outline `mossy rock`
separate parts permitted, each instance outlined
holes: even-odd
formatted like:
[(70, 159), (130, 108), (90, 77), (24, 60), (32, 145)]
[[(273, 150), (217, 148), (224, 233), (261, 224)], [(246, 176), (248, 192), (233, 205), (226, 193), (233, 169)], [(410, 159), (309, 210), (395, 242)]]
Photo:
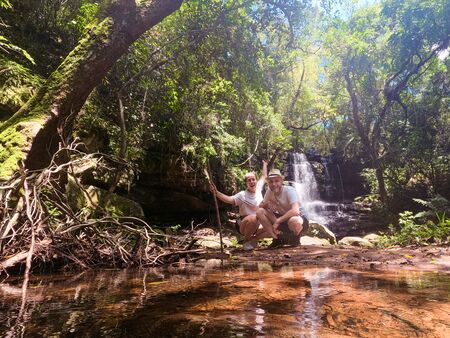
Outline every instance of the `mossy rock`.
[(318, 238), (327, 240), (330, 244), (337, 244), (337, 242), (335, 234), (329, 229), (326, 226), (316, 222), (311, 221), (309, 224), (309, 228), (306, 234), (312, 237), (316, 237)]
[(26, 154), (23, 150), (28, 146), (35, 135), (41, 127), (40, 122), (36, 121), (31, 117), (28, 121), (24, 120), (3, 130), (0, 134), (0, 181), (9, 179), (12, 174), (19, 168), (18, 163), (25, 161)]
[(66, 192), (69, 204), (73, 209), (80, 210), (87, 208), (94, 212), (99, 206), (105, 209), (111, 216), (116, 217), (129, 216), (143, 219), (145, 215), (142, 208), (138, 203), (134, 201), (116, 194), (111, 195), (107, 203), (106, 200), (108, 193), (107, 191), (93, 186), (90, 186), (83, 190), (72, 177), (70, 177), (66, 188)]
[(363, 239), (369, 241), (371, 243), (376, 245), (377, 244), (382, 240), (382, 236), (375, 234), (371, 233), (363, 237)]
[(88, 200), (84, 192), (72, 176), (68, 176), (68, 182), (66, 185), (66, 194), (69, 206), (74, 210), (80, 210), (88, 205)]
[(345, 237), (340, 240), (339, 243), (341, 245), (350, 246), (354, 246), (361, 247), (370, 248), (374, 247), (374, 244), (373, 244), (369, 241), (360, 237), (354, 237), (348, 236), (350, 237)]

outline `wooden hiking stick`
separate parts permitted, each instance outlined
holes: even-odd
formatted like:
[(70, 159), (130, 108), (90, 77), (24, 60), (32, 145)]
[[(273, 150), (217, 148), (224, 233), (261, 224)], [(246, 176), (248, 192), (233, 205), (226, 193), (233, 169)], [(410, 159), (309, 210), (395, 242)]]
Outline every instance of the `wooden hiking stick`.
[[(223, 249), (222, 230), (222, 226), (221, 224), (219, 210), (218, 205), (217, 198), (215, 193), (213, 193), (213, 197), (216, 211), (217, 220), (219, 227), (220, 247), (222, 255), (224, 253)], [(208, 164), (208, 170), (204, 168), (204, 172), (210, 184), (214, 185), (215, 186), (211, 178), (211, 176), (209, 172), (209, 161)]]

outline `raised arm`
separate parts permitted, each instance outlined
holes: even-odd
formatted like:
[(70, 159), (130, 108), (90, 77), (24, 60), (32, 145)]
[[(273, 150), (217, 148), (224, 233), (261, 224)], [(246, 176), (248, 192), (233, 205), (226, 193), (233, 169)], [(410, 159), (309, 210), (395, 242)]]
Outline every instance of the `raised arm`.
[(230, 196), (218, 191), (215, 185), (211, 183), (210, 186), (210, 191), (214, 194), (222, 201), (226, 203), (234, 205), (234, 199)]
[(257, 183), (256, 188), (257, 192), (261, 193), (263, 189), (267, 175), (267, 163), (264, 159), (262, 162), (262, 174)]
[(263, 162), (263, 166), (261, 176), (259, 179), (259, 181), (265, 181), (267, 177), (267, 164), (266, 160), (261, 161)]
[(262, 174), (260, 179), (264, 179), (264, 181), (267, 177), (267, 165), (268, 167), (267, 161), (263, 160), (262, 163), (263, 164), (262, 167)]

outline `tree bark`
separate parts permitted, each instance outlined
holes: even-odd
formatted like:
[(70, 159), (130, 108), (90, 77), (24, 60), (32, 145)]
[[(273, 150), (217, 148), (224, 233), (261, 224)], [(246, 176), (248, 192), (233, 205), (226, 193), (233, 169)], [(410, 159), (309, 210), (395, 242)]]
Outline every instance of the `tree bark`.
[(101, 81), (114, 64), (141, 35), (180, 7), (183, 0), (108, 0), (103, 7), (99, 16), (89, 25), (79, 43), (69, 54), (62, 63), (50, 76), (34, 96), (15, 114), (0, 126), (0, 179), (9, 177), (19, 166), (22, 161), (26, 168), (33, 170), (47, 166), (58, 145), (58, 126), (64, 125), (64, 132), (67, 134), (71, 132), (72, 123), (91, 92)]
[(378, 185), (378, 189), (380, 197), (380, 199), (382, 203), (386, 203), (387, 201), (387, 194), (384, 176), (383, 173), (383, 169), (381, 165), (381, 163), (376, 163), (375, 165), (374, 163), (376, 177)]

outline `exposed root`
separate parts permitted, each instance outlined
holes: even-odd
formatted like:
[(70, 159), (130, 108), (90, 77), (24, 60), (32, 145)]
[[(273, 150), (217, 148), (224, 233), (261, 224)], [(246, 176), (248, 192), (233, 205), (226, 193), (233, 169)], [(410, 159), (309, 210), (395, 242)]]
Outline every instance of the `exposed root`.
[[(64, 178), (71, 176), (88, 199), (89, 195), (72, 170), (82, 161), (103, 156), (99, 154), (84, 154), (79, 151), (79, 145), (74, 142), (62, 148), (56, 153), (50, 166), (42, 170), (33, 172), (22, 170), (0, 187), (0, 273), (18, 264), (26, 264), (26, 275), (30, 270), (32, 265), (55, 263), (66, 268), (87, 268), (111, 266), (117, 267), (128, 266), (153, 266), (173, 262), (181, 257), (192, 256), (204, 253), (204, 250), (192, 250), (193, 240), (194, 227), (182, 236), (170, 236), (155, 230), (143, 220), (135, 217), (114, 217), (107, 212), (104, 207), (89, 200), (90, 208), (86, 206), (79, 210), (69, 201), (65, 191)], [(72, 159), (61, 164), (57, 163), (61, 155)]]

